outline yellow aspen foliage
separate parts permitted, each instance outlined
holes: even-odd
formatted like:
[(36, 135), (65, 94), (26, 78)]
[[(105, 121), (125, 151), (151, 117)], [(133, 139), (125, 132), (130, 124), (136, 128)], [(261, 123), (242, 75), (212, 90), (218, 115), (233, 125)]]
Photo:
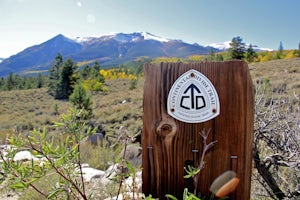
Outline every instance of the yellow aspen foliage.
[(101, 69), (100, 72), (100, 74), (104, 76), (105, 80), (108, 72), (107, 71), (107, 70)]
[(125, 69), (111, 69), (103, 70), (104, 69), (100, 70), (100, 74), (104, 76), (105, 80), (118, 79), (118, 78), (125, 79), (131, 79), (136, 78), (136, 76), (132, 74), (128, 73), (125, 72)]
[(265, 56), (264, 55), (262, 59), (259, 60), (263, 62), (272, 60), (273, 56), (273, 52), (271, 51), (269, 51)]
[(263, 55), (259, 54), (254, 60), (254, 62), (261, 62), (263, 58)]
[(88, 80), (84, 80), (82, 84), (85, 90), (94, 91), (101, 91), (102, 89), (102, 83), (97, 81), (96, 79), (86, 79)]
[(103, 90), (102, 83), (98, 82), (96, 82), (92, 87), (93, 91), (99, 91)]
[(202, 61), (203, 60), (203, 56), (199, 55), (191, 55), (193, 56), (189, 56), (188, 59), (188, 60), (193, 61)]
[(183, 62), (183, 59), (174, 57), (157, 57), (159, 58), (155, 58), (152, 62), (154, 63), (169, 62)]
[(296, 52), (293, 50), (289, 50), (285, 56), (284, 59), (286, 59), (295, 58), (296, 56)]

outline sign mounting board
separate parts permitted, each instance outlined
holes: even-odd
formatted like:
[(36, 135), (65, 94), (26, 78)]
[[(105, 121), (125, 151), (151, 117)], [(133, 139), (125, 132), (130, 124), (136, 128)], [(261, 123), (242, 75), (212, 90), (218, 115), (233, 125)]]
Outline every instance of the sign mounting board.
[(209, 79), (204, 75), (197, 70), (191, 69), (180, 76), (175, 82), (172, 86), (169, 92), (167, 103), (167, 110), (169, 115), (178, 120), (188, 123), (198, 123), (207, 121), (214, 118), (220, 114), (220, 105), (218, 95), (215, 88)]

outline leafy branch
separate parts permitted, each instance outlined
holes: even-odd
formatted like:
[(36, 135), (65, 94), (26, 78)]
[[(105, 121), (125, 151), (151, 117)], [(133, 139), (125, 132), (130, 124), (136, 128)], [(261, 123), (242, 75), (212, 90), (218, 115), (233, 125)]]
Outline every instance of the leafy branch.
[[(85, 123), (81, 118), (80, 111), (72, 109), (68, 114), (62, 115), (62, 122), (55, 123), (55, 127), (62, 127), (64, 130), (64, 134), (61, 134), (59, 138), (49, 137), (46, 129), (41, 130), (34, 130), (25, 137), (21, 135), (11, 137), (8, 142), (13, 146), (6, 152), (8, 153), (1, 152), (1, 167), (5, 175), (4, 179), (9, 180), (9, 184), (12, 188), (19, 189), (24, 189), (30, 187), (43, 196), (50, 199), (59, 198), (64, 194), (66, 194), (68, 198), (81, 199), (88, 199), (86, 192), (80, 154), (81, 148), (80, 150), (81, 143), (86, 137), (94, 133), (96, 131), (89, 128), (86, 134), (83, 134)], [(34, 183), (46, 176), (53, 174), (53, 170), (61, 179), (49, 193), (43, 191)], [(15, 157), (18, 152), (24, 148), (34, 155), (32, 159), (28, 161), (20, 160), (15, 160)]]

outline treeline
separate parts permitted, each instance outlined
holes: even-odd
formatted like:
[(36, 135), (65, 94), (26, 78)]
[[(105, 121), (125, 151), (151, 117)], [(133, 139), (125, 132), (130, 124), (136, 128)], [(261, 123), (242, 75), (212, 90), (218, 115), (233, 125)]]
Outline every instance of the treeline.
[(278, 50), (270, 51), (255, 51), (252, 44), (246, 45), (241, 37), (237, 36), (232, 39), (230, 43), (230, 47), (228, 51), (224, 52), (214, 52), (213, 47), (208, 55), (192, 55), (187, 58), (163, 57), (156, 58), (152, 61), (157, 63), (162, 62), (196, 62), (219, 61), (225, 61), (234, 59), (243, 60), (249, 63), (256, 62), (263, 62), (272, 60), (283, 59), (288, 59), (293, 58), (300, 57), (300, 44), (299, 49), (285, 50), (284, 49), (282, 42), (280, 42)]
[(48, 77), (44, 75), (40, 74), (37, 76), (21, 76), (18, 74), (16, 74), (10, 73), (9, 76), (0, 78), (0, 91), (20, 90), (25, 89), (30, 89), (41, 88), (47, 86), (48, 81)]
[(250, 45), (246, 45), (241, 37), (237, 36), (232, 39), (230, 43), (230, 49), (226, 52), (214, 52), (213, 48), (208, 55), (193, 55), (186, 58), (168, 57), (162, 57), (151, 59), (146, 57), (142, 57), (130, 62), (111, 69), (101, 69), (100, 65), (96, 60), (92, 65), (86, 63), (79, 68), (70, 58), (64, 61), (62, 55), (58, 54), (54, 60), (53, 64), (49, 71), (49, 75), (27, 76), (19, 76), (21, 75), (11, 73), (8, 77), (0, 77), (0, 91), (18, 90), (40, 88), (45, 87), (49, 87), (49, 93), (57, 99), (63, 99), (68, 98), (71, 94), (75, 85), (80, 83), (86, 90), (93, 91), (100, 91), (107, 92), (107, 88), (103, 84), (105, 80), (119, 78), (128, 78), (132, 80), (133, 88), (137, 78), (143, 74), (143, 64), (146, 62), (152, 62), (156, 63), (165, 62), (196, 62), (219, 61), (223, 61), (235, 59), (244, 60), (249, 63), (254, 62), (261, 62), (279, 59), (288, 59), (298, 57), (300, 57), (300, 44), (298, 50), (284, 50), (282, 42), (281, 41), (278, 50), (274, 51), (266, 51), (256, 52), (251, 44)]
[(102, 69), (97, 61), (93, 63), (85, 64), (84, 66), (78, 67), (76, 63), (74, 63), (72, 59), (63, 60), (62, 55), (58, 53), (53, 62), (48, 74), (39, 74), (36, 76), (22, 76), (18, 74), (9, 73), (9, 76), (0, 78), (0, 91), (21, 90), (25, 89), (48, 88), (48, 92), (57, 99), (67, 99), (71, 94), (77, 83), (83, 86), (86, 91), (100, 91), (107, 92), (107, 88), (103, 84), (105, 80), (123, 78), (132, 80), (133, 85), (129, 88), (135, 88), (134, 83), (135, 85), (137, 77), (141, 76), (143, 71), (143, 64), (149, 59), (140, 59), (127, 63), (121, 65), (117, 67), (108, 69)]

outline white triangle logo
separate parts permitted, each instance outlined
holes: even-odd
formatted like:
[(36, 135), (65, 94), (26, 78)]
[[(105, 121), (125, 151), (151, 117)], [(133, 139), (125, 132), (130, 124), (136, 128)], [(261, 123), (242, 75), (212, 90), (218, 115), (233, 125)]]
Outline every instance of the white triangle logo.
[(181, 75), (175, 82), (171, 88), (169, 92), (167, 106), (167, 110), (169, 115), (178, 120), (189, 123), (198, 123), (207, 121), (214, 118), (219, 115), (220, 111), (220, 105), (218, 96), (217, 92), (214, 87), (210, 80), (204, 75), (196, 70), (192, 69)]

